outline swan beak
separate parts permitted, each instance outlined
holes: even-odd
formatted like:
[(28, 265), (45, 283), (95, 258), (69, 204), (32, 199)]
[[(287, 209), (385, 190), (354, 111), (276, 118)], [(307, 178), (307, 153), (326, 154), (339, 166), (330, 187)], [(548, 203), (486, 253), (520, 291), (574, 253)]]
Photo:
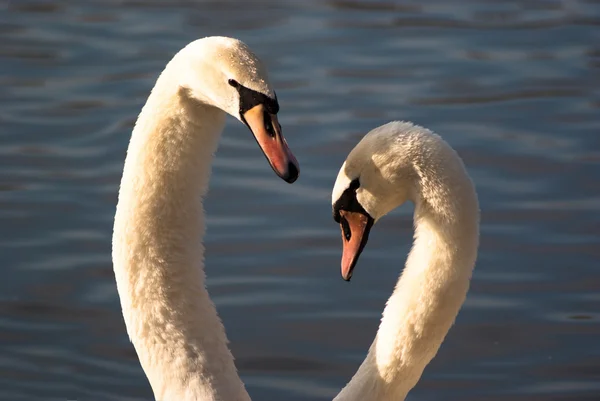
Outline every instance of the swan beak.
[(243, 119), (253, 133), (256, 140), (276, 174), (287, 182), (292, 183), (299, 177), (299, 164), (289, 148), (285, 139), (282, 134), (280, 125), (278, 122), (277, 115), (268, 113), (263, 104), (258, 104), (243, 114)]
[(362, 251), (367, 243), (370, 230), (374, 222), (373, 218), (360, 212), (351, 212), (340, 209), (340, 224), (342, 231), (343, 251), (341, 263), (341, 275), (344, 280), (350, 281), (355, 266)]

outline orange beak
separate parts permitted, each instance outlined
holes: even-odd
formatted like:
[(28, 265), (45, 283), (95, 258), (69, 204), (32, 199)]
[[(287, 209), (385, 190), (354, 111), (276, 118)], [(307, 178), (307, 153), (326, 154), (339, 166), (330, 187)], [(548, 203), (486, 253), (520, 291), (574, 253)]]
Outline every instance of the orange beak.
[(263, 152), (276, 174), (287, 182), (292, 183), (299, 177), (299, 164), (289, 148), (281, 132), (281, 127), (278, 122), (277, 115), (268, 113), (263, 104), (258, 104), (251, 109), (244, 113), (243, 118), (250, 129)]
[(354, 268), (362, 251), (368, 240), (369, 233), (374, 221), (371, 217), (359, 212), (351, 212), (344, 210), (340, 210), (340, 224), (342, 232), (343, 250), (341, 265), (341, 274), (343, 279), (347, 281), (351, 279)]

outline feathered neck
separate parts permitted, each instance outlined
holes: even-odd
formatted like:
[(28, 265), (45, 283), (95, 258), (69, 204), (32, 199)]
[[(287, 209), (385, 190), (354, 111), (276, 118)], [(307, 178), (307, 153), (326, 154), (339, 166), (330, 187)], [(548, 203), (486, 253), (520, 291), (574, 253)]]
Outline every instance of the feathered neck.
[(113, 258), (116, 280), (127, 330), (157, 400), (215, 400), (249, 401), (249, 397), (236, 371), (223, 326), (205, 288), (203, 238), (205, 227), (202, 199), (208, 188), (212, 160), (225, 119), (225, 113), (217, 108), (192, 100), (164, 70), (137, 121), (129, 146), (120, 189), (113, 238)]

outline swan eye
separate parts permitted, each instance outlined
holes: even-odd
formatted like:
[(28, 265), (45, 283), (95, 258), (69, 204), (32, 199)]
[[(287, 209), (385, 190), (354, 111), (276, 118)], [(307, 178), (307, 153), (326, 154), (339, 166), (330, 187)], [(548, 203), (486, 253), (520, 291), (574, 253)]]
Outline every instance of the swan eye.
[(342, 194), (332, 207), (333, 207), (333, 218), (336, 222), (341, 224), (341, 219), (340, 210), (355, 211), (361, 212), (368, 215), (362, 206), (356, 198), (356, 191), (360, 186), (360, 182), (358, 178), (356, 178), (350, 182), (349, 186)]
[(235, 88), (238, 88), (239, 87), (239, 83), (235, 80), (233, 79), (229, 79), (228, 81), (229, 85)]
[(269, 135), (269, 136), (274, 137), (275, 137), (275, 133), (271, 118), (268, 112), (266, 110), (264, 113), (264, 125), (265, 129)]

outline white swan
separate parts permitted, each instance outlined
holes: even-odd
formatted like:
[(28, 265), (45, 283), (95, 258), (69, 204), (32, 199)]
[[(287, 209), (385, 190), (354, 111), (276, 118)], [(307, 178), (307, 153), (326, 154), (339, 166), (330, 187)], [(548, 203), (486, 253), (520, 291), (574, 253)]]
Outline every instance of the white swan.
[(435, 355), (465, 299), (477, 255), (479, 239), (479, 210), (476, 192), (459, 156), (442, 138), (426, 129), (404, 122), (392, 122), (370, 131), (351, 152), (342, 167), (335, 183), (332, 196), (334, 219), (341, 224), (343, 247), (341, 272), (344, 279), (349, 280), (359, 256), (368, 239), (369, 230), (378, 219), (408, 200), (414, 203), (414, 243), (401, 276), (385, 308), (379, 329), (366, 357), (356, 374), (334, 400), (339, 401), (402, 401), (419, 380), (425, 367)]
[(160, 76), (139, 116), (130, 141), (122, 177), (113, 235), (113, 262), (119, 296), (128, 333), (157, 400), (164, 401), (248, 401), (249, 397), (237, 373), (222, 324), (205, 288), (202, 240), (205, 228), (201, 199), (207, 192), (212, 157), (225, 121), (226, 112), (248, 125), (276, 173), (289, 183), (295, 181), (299, 173), (298, 165), (281, 134), (281, 129), (276, 116), (279, 106), (262, 64), (246, 45), (236, 39), (213, 37), (201, 39), (191, 43), (174, 56)]

